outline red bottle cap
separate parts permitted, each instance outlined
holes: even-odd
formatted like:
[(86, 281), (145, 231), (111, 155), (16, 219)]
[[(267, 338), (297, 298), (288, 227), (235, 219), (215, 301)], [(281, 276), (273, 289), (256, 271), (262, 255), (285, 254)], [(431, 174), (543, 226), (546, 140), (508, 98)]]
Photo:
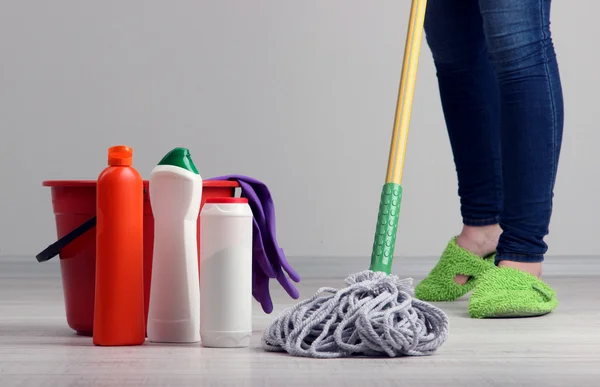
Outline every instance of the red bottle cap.
[(113, 146), (108, 149), (108, 165), (113, 166), (131, 166), (132, 164), (133, 148), (127, 146), (119, 145), (117, 146)]
[(205, 203), (218, 204), (247, 204), (248, 200), (245, 198), (222, 197), (221, 197), (210, 197), (212, 198), (207, 198)]

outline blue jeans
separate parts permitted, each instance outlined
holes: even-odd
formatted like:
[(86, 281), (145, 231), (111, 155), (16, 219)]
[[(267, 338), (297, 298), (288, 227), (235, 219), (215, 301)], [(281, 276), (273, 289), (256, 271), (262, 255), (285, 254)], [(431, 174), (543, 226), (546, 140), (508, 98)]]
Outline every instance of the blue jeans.
[(553, 195), (563, 131), (563, 103), (560, 76), (550, 32), (550, 0), (428, 0), (425, 23), (425, 36), (432, 53), (436, 69), (442, 105), (457, 173), (462, 218), (465, 225), (476, 226), (499, 224), (502, 232), (497, 248), (496, 261), (542, 262), (547, 249), (544, 239), (548, 232), (552, 209)]

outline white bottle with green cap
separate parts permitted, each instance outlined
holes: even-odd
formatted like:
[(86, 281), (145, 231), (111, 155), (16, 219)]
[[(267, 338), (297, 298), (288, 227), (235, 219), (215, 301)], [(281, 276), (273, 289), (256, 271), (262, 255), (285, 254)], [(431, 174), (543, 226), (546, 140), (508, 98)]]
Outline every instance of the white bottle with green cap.
[(153, 170), (149, 180), (149, 194), (154, 220), (154, 244), (147, 331), (149, 341), (165, 343), (194, 343), (200, 341), (200, 296), (198, 262), (197, 226), (202, 194), (202, 179), (191, 158), (189, 150), (184, 148), (175, 148), (165, 156)]

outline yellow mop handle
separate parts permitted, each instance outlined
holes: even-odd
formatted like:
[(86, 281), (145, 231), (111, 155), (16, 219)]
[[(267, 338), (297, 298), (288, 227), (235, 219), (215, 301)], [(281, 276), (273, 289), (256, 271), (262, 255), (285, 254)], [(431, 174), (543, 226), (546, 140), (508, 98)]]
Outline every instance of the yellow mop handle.
[(411, 10), (404, 54), (404, 58), (399, 89), (393, 131), (387, 170), (386, 183), (393, 183), (401, 185), (411, 114), (418, 66), (423, 32), (423, 27), (425, 16), (427, 0), (413, 0)]
[(402, 178), (407, 141), (418, 65), (423, 32), (427, 0), (413, 0), (412, 3), (404, 54), (404, 58), (391, 143), (386, 180), (382, 190), (372, 252), (370, 270), (390, 273), (394, 254), (402, 193)]

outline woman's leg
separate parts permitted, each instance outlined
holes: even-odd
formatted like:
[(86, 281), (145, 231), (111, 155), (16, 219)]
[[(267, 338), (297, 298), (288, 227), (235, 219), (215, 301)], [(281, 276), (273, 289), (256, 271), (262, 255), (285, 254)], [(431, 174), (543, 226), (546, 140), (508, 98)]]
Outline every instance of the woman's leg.
[[(428, 0), (425, 24), (425, 31), (427, 42), (432, 52), (437, 75), (441, 100), (457, 173), (463, 229), (456, 241), (459, 246), (481, 257), (485, 256), (495, 251), (501, 231), (498, 225), (503, 201), (500, 140), (500, 97), (496, 74), (490, 60), (478, 0)], [(464, 284), (469, 277), (463, 275), (456, 278), (457, 283)]]
[(489, 57), (478, 0), (428, 0), (425, 21), (425, 36), (433, 57), (437, 75), (442, 106), (452, 150), (457, 174), (463, 229), (459, 236), (450, 240), (436, 265), (424, 280), (415, 287), (415, 294), (419, 299), (427, 301), (451, 301), (461, 297), (473, 289), (476, 282), (472, 280), (494, 267), (489, 255), (495, 251), (500, 231), (498, 223), (502, 209), (502, 186), (500, 136), (500, 104), (497, 78)]
[(503, 206), (500, 218), (500, 225), (503, 231), (498, 243), (496, 261), (501, 266), (509, 266), (527, 271), (537, 276), (541, 276), (541, 263), (547, 250), (544, 238), (547, 234), (552, 210), (553, 193), (563, 132), (563, 103), (560, 76), (550, 31), (550, 0), (478, 0), (483, 23), (483, 28), (492, 64), (498, 80), (500, 103), (500, 121), (503, 187)]

